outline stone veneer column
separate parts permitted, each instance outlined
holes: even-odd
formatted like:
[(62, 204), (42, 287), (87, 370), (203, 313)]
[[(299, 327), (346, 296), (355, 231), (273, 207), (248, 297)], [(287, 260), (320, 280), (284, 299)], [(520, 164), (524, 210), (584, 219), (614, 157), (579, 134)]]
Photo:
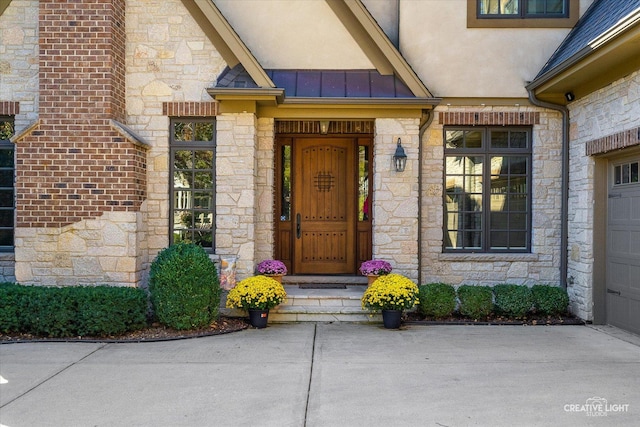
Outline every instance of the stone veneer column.
[[(405, 275), (413, 280), (418, 280), (418, 174), (419, 170), (418, 147), (419, 119), (376, 119), (375, 126), (374, 149), (373, 242), (373, 258), (388, 260), (394, 266), (394, 272)], [(394, 172), (392, 164), (392, 156), (395, 151), (398, 137), (401, 141), (408, 158), (405, 172)]]
[(237, 271), (238, 280), (252, 275), (255, 263), (255, 245), (257, 202), (256, 196), (257, 186), (257, 121), (255, 115), (250, 113), (224, 114), (217, 117), (216, 180), (216, 255), (238, 255)]
[(255, 258), (256, 262), (273, 258), (274, 254), (274, 185), (275, 181), (274, 168), (274, 118), (260, 118), (258, 121), (258, 148), (256, 152), (257, 160), (257, 168), (256, 185), (257, 191), (256, 196), (257, 200), (255, 246)]

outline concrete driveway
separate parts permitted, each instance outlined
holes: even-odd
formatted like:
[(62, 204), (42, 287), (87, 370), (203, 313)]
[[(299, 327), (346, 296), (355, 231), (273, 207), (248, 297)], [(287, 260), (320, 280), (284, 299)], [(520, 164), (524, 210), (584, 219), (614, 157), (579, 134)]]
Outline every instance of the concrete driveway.
[(436, 326), (410, 325), (395, 331), (373, 325), (346, 323), (299, 323), (295, 324), (273, 324), (264, 330), (251, 329), (226, 335), (167, 342), (118, 344), (90, 343), (32, 343), (0, 345), (0, 375), (7, 381), (0, 385), (0, 424), (11, 427), (36, 426), (476, 426), (637, 426), (640, 415), (640, 339), (609, 327), (563, 326)]

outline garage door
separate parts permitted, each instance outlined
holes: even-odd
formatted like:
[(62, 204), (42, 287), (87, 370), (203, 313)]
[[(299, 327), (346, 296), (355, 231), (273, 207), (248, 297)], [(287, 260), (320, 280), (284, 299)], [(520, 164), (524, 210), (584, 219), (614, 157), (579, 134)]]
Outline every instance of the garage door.
[(612, 180), (608, 198), (607, 259), (607, 323), (619, 327), (640, 335), (640, 183), (638, 177), (639, 159), (628, 161), (613, 163), (611, 173)]

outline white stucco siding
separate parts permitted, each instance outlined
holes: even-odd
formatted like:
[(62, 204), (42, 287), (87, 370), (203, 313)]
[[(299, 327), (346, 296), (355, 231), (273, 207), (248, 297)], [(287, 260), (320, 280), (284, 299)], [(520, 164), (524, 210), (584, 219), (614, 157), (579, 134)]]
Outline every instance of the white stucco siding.
[(267, 69), (370, 69), (374, 67), (332, 10), (324, 0), (293, 1), (289, 0), (214, 0), (215, 4), (232, 26), (262, 66)]
[[(533, 79), (569, 32), (570, 28), (467, 28), (467, 0), (448, 0), (444, 1), (401, 1), (400, 14), (400, 49), (402, 53), (425, 84), (436, 97), (528, 97), (524, 85)], [(582, 1), (581, 11), (589, 1)]]

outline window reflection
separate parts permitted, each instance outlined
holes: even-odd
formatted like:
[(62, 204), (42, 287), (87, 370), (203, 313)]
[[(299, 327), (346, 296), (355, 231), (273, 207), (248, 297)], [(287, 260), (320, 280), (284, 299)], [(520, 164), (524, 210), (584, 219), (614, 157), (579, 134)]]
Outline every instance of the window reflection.
[[(482, 130), (449, 129), (445, 131), (445, 165), (444, 248), (451, 250), (482, 251), (507, 251), (512, 250), (523, 251), (528, 249), (530, 242), (530, 195), (530, 154), (522, 150), (530, 147), (528, 131), (521, 128), (507, 129), (496, 129), (486, 128)], [(487, 139), (491, 143), (485, 144), (482, 139)]]
[(172, 121), (172, 170), (173, 174), (172, 187), (172, 220), (171, 243), (185, 242), (198, 244), (208, 249), (213, 249), (213, 240), (215, 221), (214, 217), (215, 207), (215, 163), (214, 138), (214, 120), (198, 120), (188, 121)]
[(369, 146), (358, 146), (358, 169), (359, 173), (358, 180), (358, 197), (359, 215), (358, 217), (359, 221), (366, 221), (371, 219), (371, 207), (369, 193)]
[(281, 192), (282, 196), (280, 217), (281, 221), (291, 221), (291, 145), (284, 145), (281, 150), (282, 174), (281, 180), (282, 184)]

